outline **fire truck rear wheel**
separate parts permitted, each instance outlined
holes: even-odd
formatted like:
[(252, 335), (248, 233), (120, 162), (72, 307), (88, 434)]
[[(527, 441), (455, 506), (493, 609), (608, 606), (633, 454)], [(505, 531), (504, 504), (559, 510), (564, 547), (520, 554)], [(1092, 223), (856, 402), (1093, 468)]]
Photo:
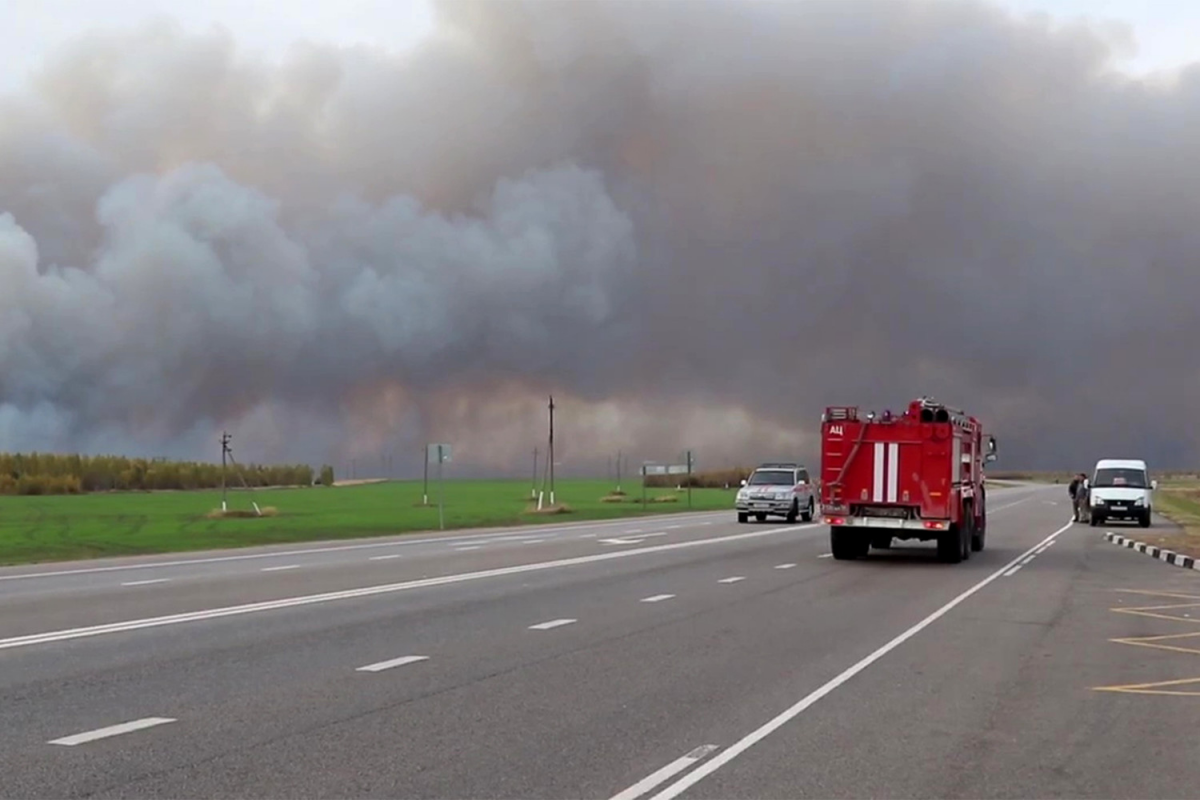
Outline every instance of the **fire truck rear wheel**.
[(870, 542), (865, 536), (859, 535), (857, 531), (848, 530), (844, 528), (834, 526), (830, 528), (830, 542), (833, 558), (837, 560), (853, 560), (865, 557), (868, 553)]
[(937, 552), (939, 560), (946, 563), (959, 563), (964, 560), (964, 551), (969, 552), (969, 547), (964, 547), (966, 539), (962, 526), (953, 524), (937, 538)]
[(983, 550), (985, 546), (986, 536), (986, 529), (985, 525), (979, 524), (977, 520), (973, 526), (970, 541), (970, 549), (975, 552), (979, 552)]

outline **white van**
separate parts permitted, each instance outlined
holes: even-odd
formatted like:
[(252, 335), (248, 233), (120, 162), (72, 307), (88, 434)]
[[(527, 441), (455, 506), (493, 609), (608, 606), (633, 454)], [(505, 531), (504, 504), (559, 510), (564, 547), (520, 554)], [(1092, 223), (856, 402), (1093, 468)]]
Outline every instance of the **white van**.
[(1089, 488), (1090, 521), (1092, 526), (1097, 526), (1109, 519), (1120, 519), (1137, 520), (1142, 528), (1150, 527), (1152, 510), (1152, 493), (1157, 487), (1157, 481), (1149, 479), (1146, 463), (1142, 460), (1102, 459), (1096, 464)]

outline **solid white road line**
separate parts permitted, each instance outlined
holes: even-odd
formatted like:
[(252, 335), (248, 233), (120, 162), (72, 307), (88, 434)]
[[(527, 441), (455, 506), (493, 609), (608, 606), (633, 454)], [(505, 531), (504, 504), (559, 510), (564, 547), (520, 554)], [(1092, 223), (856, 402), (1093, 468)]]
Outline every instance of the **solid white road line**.
[(283, 565), (264, 568), (260, 571), (267, 572), (290, 570), (299, 568), (300, 565), (296, 564), (292, 564), (290, 565)]
[(544, 539), (528, 539), (530, 540), (525, 540), (520, 543), (524, 544), (536, 544), (545, 541)]
[(472, 546), (464, 546), (456, 547), (455, 550), (460, 551), (466, 551), (482, 549), (477, 545)]
[(158, 579), (152, 579), (124, 582), (120, 584), (123, 586), (138, 586), (155, 584), (169, 582), (171, 579), (163, 578)]
[(832, 553), (826, 553), (818, 556), (818, 558), (828, 558), (832, 557)]
[(547, 630), (575, 623), (578, 620), (572, 619), (558, 619), (529, 626), (529, 629), (534, 630)]
[(163, 626), (363, 597), (560, 568), (592, 564), (612, 560), (762, 538), (815, 528), (817, 524), (805, 524), (689, 541), (657, 545), (499, 568), (309, 595), (140, 619), (0, 639), (0, 650)]
[(671, 594), (660, 594), (644, 598), (639, 602), (650, 603), (654, 603), (673, 598), (677, 595)]
[(375, 561), (389, 560), (401, 558), (401, 554), (390, 554), (386, 555), (374, 556), (368, 560)]
[(795, 563), (787, 563), (774, 566), (775, 569), (784, 570), (793, 568), (797, 566)]
[[(184, 623), (376, 595), (559, 568), (590, 564), (610, 560), (753, 539), (817, 528), (816, 522), (737, 534), (588, 555), (466, 573), (310, 595), (147, 618), (0, 639), (0, 650)], [(998, 511), (1028, 502), (1027, 498), (1001, 507)], [(111, 571), (104, 568), (92, 571)]]
[(710, 753), (718, 749), (718, 745), (704, 745), (673, 761), (609, 799), (612, 800), (634, 800), (702, 759)]
[(405, 656), (356, 668), (356, 671), (371, 672), (377, 672), (396, 667), (428, 660), (429, 656)]
[(678, 796), (690, 787), (729, 762), (758, 742), (765, 738), (850, 679), (924, 629), (1004, 574), (1010, 568), (1039, 546), (1053, 540), (1071, 527), (1073, 523), (1068, 523), (1000, 569), (962, 593), (930, 615), (891, 640), (841, 673), (759, 728), (737, 742), (718, 756), (669, 786), (651, 800), (667, 800)]
[(717, 582), (724, 584), (730, 584), (734, 583), (739, 582), (745, 579), (744, 576), (734, 576), (722, 579)]
[(47, 743), (55, 745), (72, 746), (127, 733), (176, 721), (171, 718), (149, 717), (52, 740)]
[[(469, 535), (449, 536), (426, 536), (410, 538), (400, 541), (394, 540), (347, 545), (325, 546), (286, 551), (241, 554), (180, 559), (169, 561), (150, 561), (143, 563), (80, 568), (5, 575), (0, 575), (0, 582), (75, 575), (229, 562), (270, 558), (286, 558), (294, 556), (390, 547), (406, 547), (437, 544), (442, 544), (481, 539), (479, 533)], [(627, 521), (619, 520), (584, 522), (563, 526), (533, 526), (539, 534), (618, 527)], [(714, 512), (669, 512), (656, 516), (691, 520), (711, 516)], [(512, 540), (521, 537), (513, 534), (511, 530), (503, 536), (487, 536), (488, 541)]]

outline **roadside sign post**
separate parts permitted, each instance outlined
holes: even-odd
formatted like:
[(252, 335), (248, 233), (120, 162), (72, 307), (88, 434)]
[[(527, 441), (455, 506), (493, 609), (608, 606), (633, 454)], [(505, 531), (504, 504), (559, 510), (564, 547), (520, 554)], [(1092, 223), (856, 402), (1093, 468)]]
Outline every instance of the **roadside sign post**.
[(649, 462), (644, 462), (641, 468), (642, 483), (642, 499), (643, 511), (646, 511), (647, 501), (647, 481)]
[(422, 506), (428, 506), (429, 502), (428, 497), (429, 449), (430, 445), (427, 443), (425, 447), (426, 451), (426, 456), (424, 459), (423, 495)]
[(437, 464), (438, 497), (439, 529), (444, 529), (444, 476), (443, 463), (450, 460), (451, 445), (443, 443), (427, 445), (426, 471), (430, 460)]

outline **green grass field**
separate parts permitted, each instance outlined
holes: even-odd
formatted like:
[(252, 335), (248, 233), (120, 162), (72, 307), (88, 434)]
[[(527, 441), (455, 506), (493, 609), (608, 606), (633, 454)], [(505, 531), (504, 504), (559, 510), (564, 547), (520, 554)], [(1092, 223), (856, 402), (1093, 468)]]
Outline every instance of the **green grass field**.
[[(220, 507), (220, 491), (113, 493), (72, 496), (0, 497), (0, 563), (6, 565), (108, 556), (175, 552), (267, 544), (365, 537), (438, 529), (437, 486), (430, 482), (430, 505), (422, 508), (422, 483), (418, 481), (326, 487), (229, 492), (229, 509), (251, 510), (251, 498), (272, 515), (254, 518), (210, 518), (209, 514)], [(640, 485), (626, 485), (624, 503), (602, 502), (614, 487), (607, 481), (566, 480), (557, 482), (556, 502), (571, 509), (569, 514), (531, 514), (529, 481), (446, 481), (444, 506), (446, 529), (604, 519), (688, 510), (687, 493), (668, 489), (647, 489), (648, 505), (643, 513)], [(692, 510), (732, 509), (735, 492), (715, 489), (692, 489)]]
[(1161, 480), (1158, 490), (1154, 494), (1153, 505), (1156, 511), (1180, 526), (1180, 530), (1167, 533), (1160, 533), (1139, 529), (1134, 532), (1118, 531), (1131, 538), (1187, 555), (1200, 558), (1200, 480)]

